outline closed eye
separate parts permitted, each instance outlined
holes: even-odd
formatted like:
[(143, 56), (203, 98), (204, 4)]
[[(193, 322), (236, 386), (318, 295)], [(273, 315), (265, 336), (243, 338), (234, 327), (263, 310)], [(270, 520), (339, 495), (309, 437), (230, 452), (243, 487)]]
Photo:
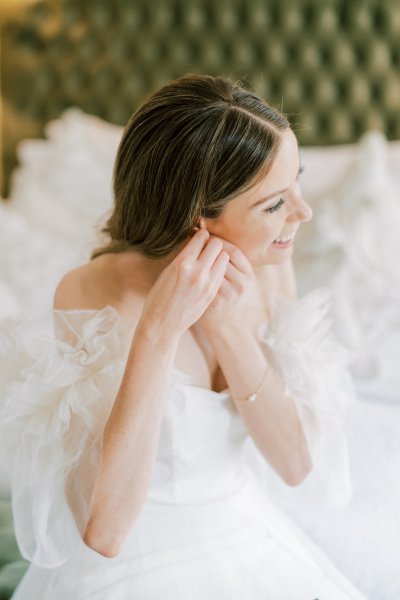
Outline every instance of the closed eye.
[(273, 206), (263, 210), (265, 212), (271, 213), (277, 210), (283, 205), (284, 201), (283, 197), (282, 199), (281, 197), (278, 202)]
[[(280, 198), (278, 202), (274, 205), (273, 206), (263, 210), (263, 212), (272, 213), (280, 209), (281, 207), (284, 203), (284, 199), (282, 198)], [(300, 166), (296, 180), (297, 178), (297, 181), (300, 175), (300, 174), (304, 172), (304, 166)]]

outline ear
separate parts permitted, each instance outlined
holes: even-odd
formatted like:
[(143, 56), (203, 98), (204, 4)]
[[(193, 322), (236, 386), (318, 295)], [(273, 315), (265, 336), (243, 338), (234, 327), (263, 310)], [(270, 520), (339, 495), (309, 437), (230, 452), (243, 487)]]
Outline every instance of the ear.
[(201, 217), (200, 216), (199, 223), (199, 228), (202, 229), (207, 229), (206, 221), (205, 218)]
[(200, 217), (194, 229), (196, 231), (200, 229), (207, 229), (206, 220), (202, 217)]

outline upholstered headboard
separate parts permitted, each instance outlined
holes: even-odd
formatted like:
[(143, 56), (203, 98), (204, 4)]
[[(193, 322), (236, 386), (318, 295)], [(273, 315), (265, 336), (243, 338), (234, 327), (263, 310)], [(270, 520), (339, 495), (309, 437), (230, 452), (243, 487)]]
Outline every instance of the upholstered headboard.
[[(21, 138), (43, 136), (43, 126), (49, 120), (59, 116), (66, 107), (78, 106), (113, 123), (124, 124), (133, 110), (148, 92), (153, 91), (168, 80), (189, 72), (221, 74), (240, 79), (288, 114), (303, 145), (328, 145), (355, 141), (365, 129), (379, 128), (391, 139), (400, 139), (400, 3), (396, 0), (51, 0), (30, 0), (29, 7), (24, 7), (23, 0), (15, 0), (13, 14), (2, 13), (2, 51), (1, 55), (3, 114), (3, 194), (16, 159), (15, 148)], [(14, 10), (19, 1), (22, 8)]]

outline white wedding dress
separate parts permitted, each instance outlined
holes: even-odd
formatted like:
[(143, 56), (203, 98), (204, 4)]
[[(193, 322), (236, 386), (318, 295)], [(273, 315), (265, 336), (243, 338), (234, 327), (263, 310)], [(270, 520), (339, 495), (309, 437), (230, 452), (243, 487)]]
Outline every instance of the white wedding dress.
[[(191, 378), (175, 368), (172, 372), (151, 483), (145, 504), (117, 556), (108, 559), (87, 547), (81, 540), (79, 529), (66, 498), (66, 478), (78, 463), (84, 476), (72, 480), (83, 515), (88, 505), (88, 491), (98, 462), (101, 434), (121, 380), (135, 324), (126, 320), (110, 305), (101, 310), (51, 310), (4, 329), (0, 336), (1, 377), (1, 440), (13, 461), (12, 497), (15, 531), (21, 554), (32, 562), (12, 598), (22, 600), (366, 600), (364, 596), (271, 499), (263, 470), (271, 469), (253, 443), (227, 389), (220, 393), (191, 384)], [(281, 300), (272, 311), (269, 325), (263, 323), (259, 330), (260, 344), (283, 378), (300, 414), (315, 468), (300, 486), (286, 488), (288, 494), (340, 508), (351, 496), (347, 449), (342, 427), (347, 405), (354, 400), (351, 379), (347, 371), (348, 353), (331, 335), (329, 317), (329, 293), (322, 287), (293, 302)]]

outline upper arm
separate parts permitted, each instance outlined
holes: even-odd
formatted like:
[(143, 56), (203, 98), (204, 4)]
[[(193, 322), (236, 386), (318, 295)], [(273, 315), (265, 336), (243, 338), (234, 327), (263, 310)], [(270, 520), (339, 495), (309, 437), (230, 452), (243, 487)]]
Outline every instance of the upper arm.
[[(53, 299), (53, 309), (64, 311), (66, 310), (82, 308), (82, 288), (81, 279), (78, 268), (66, 273), (59, 283), (56, 288)], [(59, 317), (57, 313), (53, 313), (53, 321), (54, 331), (56, 338), (74, 346), (77, 340), (76, 335), (73, 330), (69, 325), (69, 321), (63, 318), (63, 314)]]
[(81, 268), (76, 268), (66, 274), (57, 285), (54, 295), (53, 302), (53, 309), (65, 310), (82, 308), (83, 294), (82, 277)]

